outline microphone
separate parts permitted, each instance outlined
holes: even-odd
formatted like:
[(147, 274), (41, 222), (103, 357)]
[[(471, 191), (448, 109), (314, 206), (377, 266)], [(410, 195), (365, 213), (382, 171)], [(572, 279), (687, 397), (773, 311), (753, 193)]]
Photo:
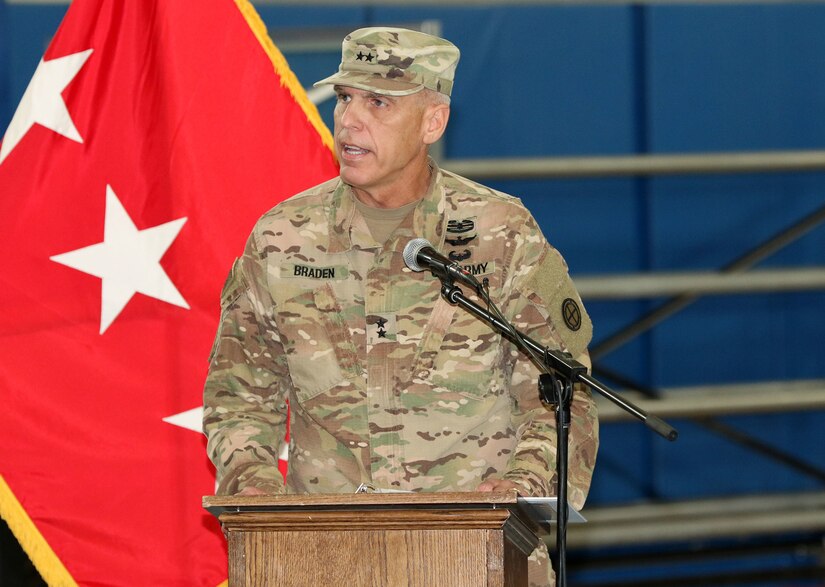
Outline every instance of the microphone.
[(430, 242), (423, 238), (416, 238), (409, 241), (403, 251), (403, 258), (407, 267), (414, 271), (418, 272), (429, 269), (433, 275), (443, 281), (448, 280), (458, 281), (472, 288), (477, 292), (481, 290), (481, 286), (476, 278), (457, 263), (442, 255), (434, 249)]

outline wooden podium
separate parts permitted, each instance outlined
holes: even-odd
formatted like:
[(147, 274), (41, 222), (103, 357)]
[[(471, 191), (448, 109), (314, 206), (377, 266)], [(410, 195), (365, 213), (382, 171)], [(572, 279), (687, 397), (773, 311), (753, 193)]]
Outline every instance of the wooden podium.
[(537, 521), (520, 504), (513, 493), (384, 493), (239, 497), (209, 496), (203, 499), (204, 507), (219, 518), (228, 540), (230, 587), (318, 586), (351, 587), (437, 586), (460, 587), (514, 587), (527, 585), (527, 557), (539, 542)]

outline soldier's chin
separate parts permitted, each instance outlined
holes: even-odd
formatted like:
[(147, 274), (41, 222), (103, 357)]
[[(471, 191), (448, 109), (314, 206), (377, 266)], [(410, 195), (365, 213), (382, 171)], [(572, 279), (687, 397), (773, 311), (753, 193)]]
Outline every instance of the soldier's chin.
[(363, 170), (352, 167), (342, 163), (339, 172), (341, 179), (347, 184), (355, 188), (360, 188), (365, 189), (368, 187), (369, 183), (367, 175)]

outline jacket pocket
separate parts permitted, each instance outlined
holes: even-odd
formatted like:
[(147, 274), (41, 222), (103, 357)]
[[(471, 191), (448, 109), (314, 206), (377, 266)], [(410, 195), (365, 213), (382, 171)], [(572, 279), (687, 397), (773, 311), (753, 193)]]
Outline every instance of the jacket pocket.
[(279, 285), (278, 291), (273, 292), (276, 299), (276, 318), (286, 355), (295, 393), (299, 401), (304, 402), (346, 381), (358, 373), (359, 367), (356, 348), (352, 341), (342, 308), (329, 284), (313, 288), (302, 287), (298, 285)]

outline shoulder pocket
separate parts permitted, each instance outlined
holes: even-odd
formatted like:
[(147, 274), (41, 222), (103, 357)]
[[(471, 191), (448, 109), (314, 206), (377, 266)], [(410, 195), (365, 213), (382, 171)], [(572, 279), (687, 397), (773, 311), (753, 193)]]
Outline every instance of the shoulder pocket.
[(522, 289), (527, 298), (545, 313), (552, 327), (562, 340), (565, 350), (575, 357), (586, 349), (592, 336), (592, 324), (573, 282), (568, 273), (566, 264), (560, 254), (554, 248), (548, 248), (536, 267), (530, 272)]
[(241, 265), (242, 259), (236, 258), (231, 268), (223, 287), (220, 300), (221, 308), (224, 309), (236, 300), (241, 294), (247, 286)]
[(246, 282), (240, 265), (241, 259), (237, 257), (233, 264), (223, 286), (220, 298), (220, 314), (217, 331), (209, 356), (209, 364), (212, 364), (216, 356), (220, 343), (222, 330), (227, 311), (230, 306), (236, 302), (246, 287)]

